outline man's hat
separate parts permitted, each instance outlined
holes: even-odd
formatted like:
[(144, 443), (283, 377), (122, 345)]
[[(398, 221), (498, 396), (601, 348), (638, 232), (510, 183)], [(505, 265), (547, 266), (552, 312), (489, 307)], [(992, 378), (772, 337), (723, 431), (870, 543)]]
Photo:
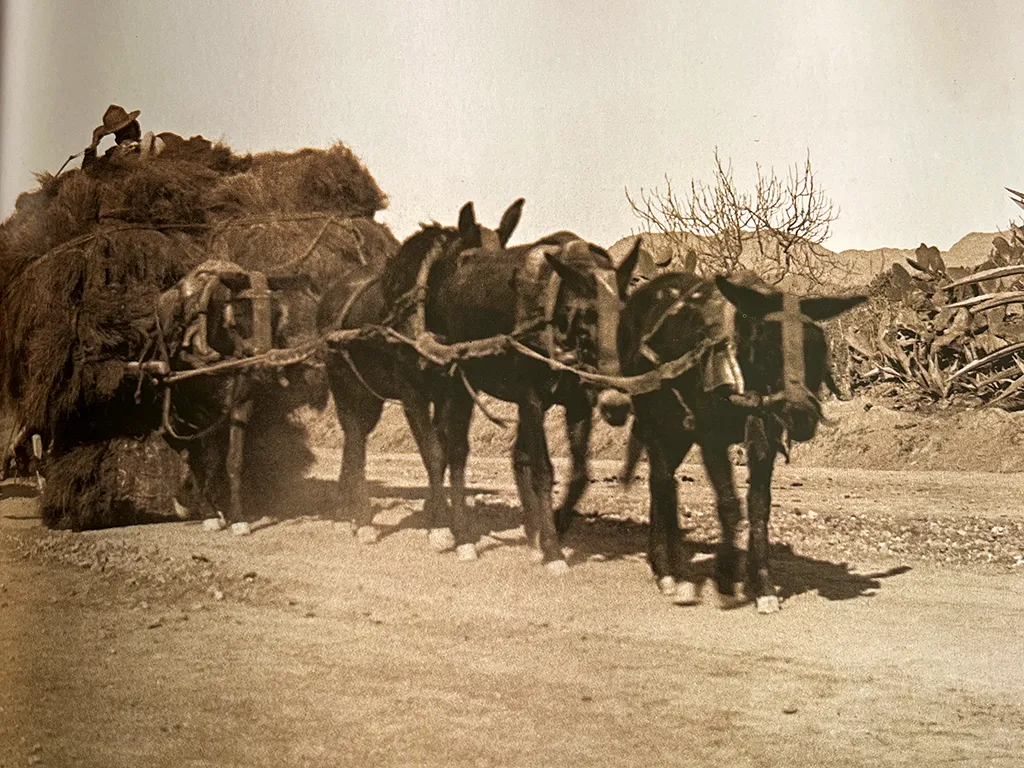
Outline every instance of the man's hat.
[(118, 105), (111, 104), (104, 113), (102, 126), (98, 127), (94, 135), (102, 129), (101, 137), (110, 134), (114, 133), (127, 126), (139, 117), (140, 111), (136, 110), (129, 113), (123, 108)]

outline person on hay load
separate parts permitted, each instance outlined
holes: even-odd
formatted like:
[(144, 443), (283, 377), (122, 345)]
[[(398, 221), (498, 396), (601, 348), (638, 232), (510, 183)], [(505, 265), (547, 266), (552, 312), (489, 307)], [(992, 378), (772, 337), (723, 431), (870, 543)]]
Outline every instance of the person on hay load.
[(86, 168), (98, 161), (97, 150), (99, 144), (104, 137), (110, 134), (114, 135), (115, 145), (106, 152), (103, 157), (108, 160), (137, 152), (145, 159), (159, 155), (164, 147), (164, 141), (150, 131), (143, 135), (138, 121), (139, 109), (128, 113), (121, 105), (111, 104), (104, 113), (102, 125), (93, 130), (92, 143), (83, 151), (82, 167)]

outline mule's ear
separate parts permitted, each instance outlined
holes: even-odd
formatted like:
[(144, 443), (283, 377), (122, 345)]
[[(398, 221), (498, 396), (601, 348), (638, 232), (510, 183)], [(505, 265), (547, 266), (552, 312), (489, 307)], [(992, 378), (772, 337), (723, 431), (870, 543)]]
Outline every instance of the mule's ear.
[(866, 301), (868, 297), (863, 295), (853, 295), (844, 297), (825, 297), (807, 298), (800, 301), (801, 312), (813, 321), (822, 321), (840, 314)]
[(585, 277), (577, 268), (563, 260), (557, 253), (545, 252), (544, 254), (547, 261), (555, 272), (563, 279), (569, 280), (574, 279), (581, 279)]
[(693, 249), (688, 249), (684, 262), (684, 271), (691, 273), (696, 273), (698, 259), (696, 251)]
[(499, 241), (502, 247), (505, 247), (519, 222), (525, 201), (523, 198), (519, 198), (506, 210), (502, 217), (497, 230)]
[(641, 252), (642, 238), (638, 236), (635, 241), (634, 245), (627, 256), (619, 265), (616, 269), (616, 274), (617, 286), (620, 298), (625, 298), (634, 272), (638, 263)]
[(751, 317), (762, 317), (772, 312), (779, 311), (782, 306), (781, 294), (774, 292), (769, 292), (749, 284), (742, 284), (725, 276), (716, 276), (715, 281), (716, 285), (725, 298), (744, 314)]
[(474, 206), (471, 200), (465, 204), (459, 212), (458, 227), (459, 234), (466, 246), (471, 247), (479, 246), (481, 237), (479, 226), (476, 220)]

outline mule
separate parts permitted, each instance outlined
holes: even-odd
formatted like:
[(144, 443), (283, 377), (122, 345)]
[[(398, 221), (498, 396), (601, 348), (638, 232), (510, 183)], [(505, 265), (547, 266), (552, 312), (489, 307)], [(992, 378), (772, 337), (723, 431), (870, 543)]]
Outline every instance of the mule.
[[(385, 302), (392, 307), (417, 286), (422, 270), (426, 269), (424, 328), (451, 345), (510, 334), (541, 355), (577, 370), (617, 376), (619, 369), (616, 342), (619, 314), (639, 251), (639, 239), (625, 260), (616, 269), (606, 251), (569, 232), (559, 232), (530, 244), (501, 249), (487, 248), (465, 249), (479, 227), (470, 208), (463, 208), (456, 231), (436, 227), (422, 230), (404, 243), (381, 277)], [(600, 402), (608, 422), (622, 425), (628, 413), (628, 398), (612, 390), (597, 391), (578, 376), (518, 351), (509, 350), (483, 357), (459, 360), (457, 374), (449, 377), (435, 415), (452, 487), (451, 526), (460, 558), (475, 558), (475, 544), (467, 523), (465, 504), (465, 467), (469, 452), (467, 394), (480, 391), (516, 405), (519, 415), (512, 463), (527, 535), (540, 560), (556, 573), (567, 567), (559, 541), (587, 484), (586, 453), (595, 401)], [(556, 512), (552, 507), (553, 470), (543, 423), (546, 411), (554, 404), (564, 405), (573, 461), (573, 471), (562, 506)]]
[[(222, 375), (197, 377), (174, 384), (163, 392), (163, 430), (171, 446), (188, 454), (195, 481), (190, 500), (205, 512), (219, 509), (217, 528), (236, 523), (235, 532), (248, 532), (243, 501), (243, 470), (247, 429), (254, 416), (264, 415), (270, 406), (292, 410), (303, 403), (326, 404), (326, 391), (322, 384), (308, 382), (302, 369), (287, 371), (249, 368)], [(303, 278), (266, 276), (228, 262), (210, 261), (201, 265), (175, 288), (160, 297), (161, 328), (181, 327), (182, 338), (162, 337), (173, 369), (196, 369), (288, 348), (298, 339), (312, 338), (316, 302)], [(261, 414), (254, 414), (254, 404), (261, 403)]]
[(865, 296), (802, 298), (778, 292), (751, 275), (720, 277), (711, 282), (689, 273), (666, 273), (635, 290), (625, 305), (619, 329), (619, 353), (624, 374), (638, 374), (652, 370), (660, 363), (679, 358), (702, 344), (709, 346), (700, 363), (655, 391), (633, 397), (635, 419), (632, 434), (648, 452), (650, 502), (649, 561), (661, 591), (683, 605), (697, 603), (696, 576), (682, 560), (674, 473), (694, 444), (699, 444), (706, 473), (714, 489), (721, 532), (715, 563), (715, 584), (725, 603), (735, 602), (740, 573), (735, 531), (742, 517), (729, 456), (730, 445), (745, 444), (749, 477), (747, 503), (749, 542), (746, 557), (746, 589), (762, 614), (777, 611), (780, 604), (770, 570), (768, 528), (771, 505), (771, 482), (776, 455), (788, 455), (789, 443), (811, 440), (822, 416), (818, 396), (828, 376), (825, 339), (819, 322), (838, 315), (866, 300)]
[[(400, 400), (428, 476), (428, 493), (423, 510), (430, 526), (430, 542), (440, 552), (454, 547), (443, 489), (445, 454), (430, 409), (439, 412), (439, 403), (447, 395), (443, 372), (422, 366), (416, 350), (380, 339), (364, 339), (331, 349), (325, 366), (339, 422), (344, 435), (343, 455), (338, 484), (338, 508), (364, 542), (377, 540), (366, 485), (366, 449), (368, 437), (380, 421), (385, 400)], [(353, 270), (326, 293), (317, 310), (317, 327), (320, 334), (388, 323), (394, 307), (386, 301), (380, 278), (384, 264), (373, 264)], [(497, 230), (470, 226), (452, 246), (453, 253), (482, 248), (503, 249), (518, 225), (524, 201), (521, 197), (504, 212)], [(468, 424), (474, 403), (464, 393), (454, 389), (450, 395), (457, 400), (449, 405), (452, 415)], [(461, 216), (475, 222), (472, 203), (467, 203)], [(412, 238), (427, 236), (434, 228), (426, 227)]]

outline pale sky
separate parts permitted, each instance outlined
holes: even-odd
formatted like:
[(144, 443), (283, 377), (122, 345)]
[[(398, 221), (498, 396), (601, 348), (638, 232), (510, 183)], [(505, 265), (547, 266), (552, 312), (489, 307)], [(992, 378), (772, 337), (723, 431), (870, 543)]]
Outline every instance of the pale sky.
[(382, 0), (375, 2), (312, 0), (99, 1), (0, 0), (4, 8), (0, 116), (0, 216), (7, 217), (19, 192), (33, 186), (32, 170), (56, 171), (67, 156), (85, 147), (109, 102), (140, 111), (142, 128), (225, 140), (237, 151), (323, 147), (340, 138), (362, 158), (392, 201), (382, 218), (403, 238), (423, 219), (453, 223), (462, 202), (473, 199), (482, 222), (496, 223), (504, 208), (520, 195), (527, 201), (517, 241), (565, 228), (606, 246), (638, 226), (623, 193), (659, 185), (667, 173), (678, 187), (711, 176), (714, 148), (733, 161), (738, 180), (749, 180), (757, 162), (782, 172), (809, 152), (821, 184), (841, 210), (830, 248), (914, 247), (922, 240), (946, 249), (968, 231), (1000, 229), (1019, 214), (1002, 187), (1024, 188), (1024, 100), (1020, 43), (1024, 38), (1024, 13), (1014, 0), (983, 2), (868, 1), (688, 2)]

